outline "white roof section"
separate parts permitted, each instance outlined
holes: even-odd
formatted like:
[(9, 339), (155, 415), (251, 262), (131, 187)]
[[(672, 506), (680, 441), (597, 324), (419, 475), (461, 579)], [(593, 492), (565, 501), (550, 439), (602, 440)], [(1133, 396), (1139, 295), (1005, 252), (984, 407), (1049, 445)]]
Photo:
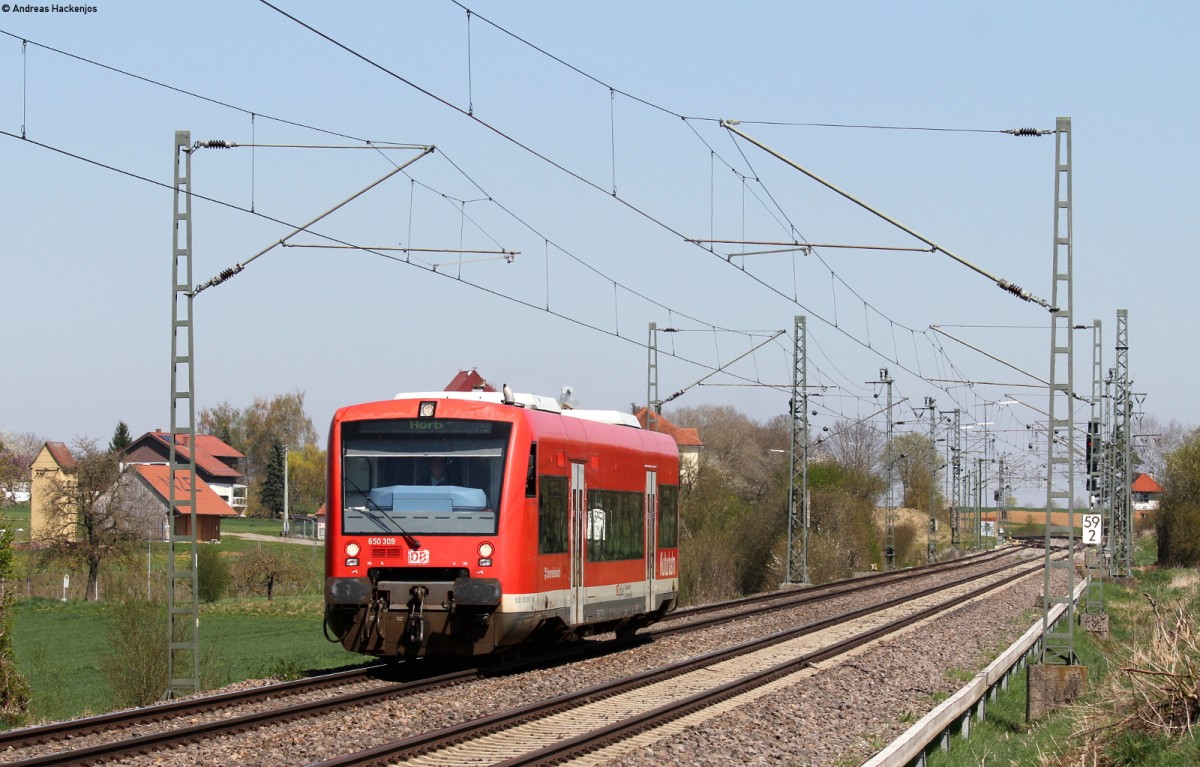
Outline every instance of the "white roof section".
[(612, 410), (586, 410), (568, 409), (562, 411), (562, 415), (569, 417), (615, 425), (622, 425), (640, 429), (641, 425), (635, 416), (631, 414)]
[[(556, 398), (526, 393), (513, 393), (511, 405), (560, 414), (564, 416), (614, 425), (622, 425), (640, 429), (641, 425), (634, 415), (613, 410), (593, 410), (563, 409)], [(472, 391), (468, 392), (439, 391), (435, 392), (404, 392), (396, 394), (394, 399), (419, 399), (424, 400), (447, 399), (465, 400), (505, 404), (503, 392)]]

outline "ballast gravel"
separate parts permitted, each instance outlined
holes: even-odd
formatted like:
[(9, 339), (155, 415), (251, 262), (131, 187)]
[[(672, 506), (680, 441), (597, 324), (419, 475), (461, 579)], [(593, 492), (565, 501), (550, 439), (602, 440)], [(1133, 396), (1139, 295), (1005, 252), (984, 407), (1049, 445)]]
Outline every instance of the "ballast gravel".
[[(816, 765), (857, 764), (901, 733), (945, 695), (954, 691), (1038, 620), (1043, 577), (1040, 571), (946, 616), (861, 651), (842, 662), (828, 661), (819, 671), (752, 703), (672, 734), (668, 738), (613, 757), (609, 764), (639, 766)], [(546, 670), (481, 679), (450, 688), (256, 730), (124, 760), (118, 764), (163, 767), (228, 764), (255, 766), (306, 765), (609, 681), (842, 612), (928, 586), (927, 579), (921, 587), (890, 586), (865, 596), (855, 595), (736, 622), (694, 634), (662, 637), (628, 651)], [(1024, 552), (1031, 564), (1042, 556)], [(963, 577), (962, 569), (945, 579)]]

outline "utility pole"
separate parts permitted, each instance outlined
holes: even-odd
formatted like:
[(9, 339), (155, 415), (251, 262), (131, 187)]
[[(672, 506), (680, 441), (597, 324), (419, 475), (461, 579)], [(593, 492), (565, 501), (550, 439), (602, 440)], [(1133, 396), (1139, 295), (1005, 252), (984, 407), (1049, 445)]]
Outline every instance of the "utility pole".
[[(191, 143), (189, 131), (177, 131), (175, 135), (174, 178), (172, 311), (171, 322), (170, 421), (168, 471), (168, 528), (169, 532), (168, 571), (168, 698), (200, 692), (200, 653), (198, 595), (195, 436), (194, 357), (191, 191)], [(177, 440), (186, 435), (189, 461), (182, 461), (178, 455)], [(186, 531), (178, 530), (174, 512), (186, 509)], [(179, 558), (185, 558), (187, 564), (180, 567)]]
[(290, 448), (284, 444), (283, 449), (283, 477), (284, 481), (283, 504), (283, 537), (289, 536), (289, 469), (288, 460)]

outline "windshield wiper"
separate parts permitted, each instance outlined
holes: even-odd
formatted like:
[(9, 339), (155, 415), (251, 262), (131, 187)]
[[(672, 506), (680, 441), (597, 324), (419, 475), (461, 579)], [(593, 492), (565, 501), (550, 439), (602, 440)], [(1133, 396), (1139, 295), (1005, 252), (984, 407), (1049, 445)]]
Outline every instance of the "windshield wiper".
[[(369, 493), (366, 493), (351, 480), (343, 476), (343, 480), (349, 485), (358, 493), (363, 496), (364, 500), (378, 511), (394, 525), (410, 548), (415, 549), (420, 549), (421, 545), (420, 541), (406, 531), (400, 523), (370, 497)], [(378, 524), (378, 520), (368, 516)]]

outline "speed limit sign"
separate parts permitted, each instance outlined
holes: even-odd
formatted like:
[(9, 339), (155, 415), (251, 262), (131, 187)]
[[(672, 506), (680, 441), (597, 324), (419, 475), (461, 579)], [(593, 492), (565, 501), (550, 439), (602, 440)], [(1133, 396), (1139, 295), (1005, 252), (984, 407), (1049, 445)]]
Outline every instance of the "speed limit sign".
[(1101, 545), (1101, 532), (1102, 516), (1098, 514), (1084, 514), (1082, 517), (1082, 542), (1086, 545)]

